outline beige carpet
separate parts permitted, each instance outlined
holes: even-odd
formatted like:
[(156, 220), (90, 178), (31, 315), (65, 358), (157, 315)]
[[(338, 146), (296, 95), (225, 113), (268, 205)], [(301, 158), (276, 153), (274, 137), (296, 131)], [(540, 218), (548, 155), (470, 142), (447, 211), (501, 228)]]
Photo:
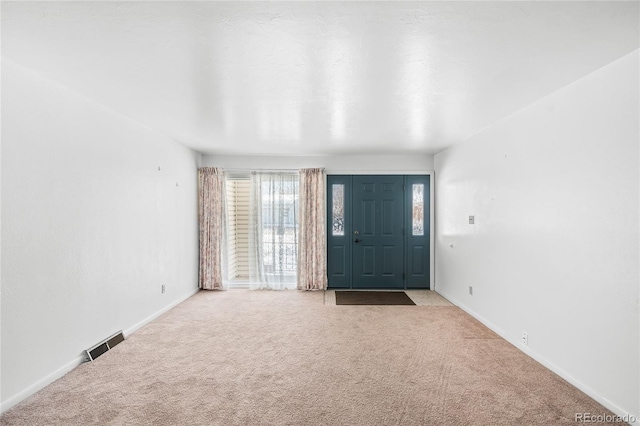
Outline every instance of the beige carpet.
[(510, 345), (455, 306), (325, 306), (322, 292), (229, 290), (225, 292), (201, 292), (130, 336), (127, 340), (92, 363), (86, 363), (0, 416), (1, 425), (432, 425), (538, 425), (575, 424), (574, 413), (609, 413), (600, 405)]

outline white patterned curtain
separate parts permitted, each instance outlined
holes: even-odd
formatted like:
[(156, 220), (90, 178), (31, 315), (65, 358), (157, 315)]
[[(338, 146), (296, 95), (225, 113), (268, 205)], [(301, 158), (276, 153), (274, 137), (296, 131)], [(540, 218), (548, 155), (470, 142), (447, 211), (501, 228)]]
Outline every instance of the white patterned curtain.
[(325, 174), (323, 169), (317, 168), (300, 170), (299, 196), (300, 210), (300, 235), (297, 271), (298, 271), (297, 288), (301, 290), (325, 290), (327, 286), (327, 277), (326, 242), (325, 231), (326, 227), (325, 220), (326, 215), (325, 208)]
[(276, 290), (296, 288), (296, 269), (298, 253), (298, 188), (299, 182), (297, 173), (278, 173), (252, 172), (251, 181), (249, 226), (250, 266), (250, 289), (269, 289)]
[(213, 290), (225, 289), (223, 278), (223, 248), (225, 244), (224, 220), (225, 216), (224, 208), (225, 204), (225, 179), (221, 169), (210, 167), (203, 167), (198, 170), (199, 186), (199, 232), (200, 252), (199, 275), (199, 285), (200, 289)]

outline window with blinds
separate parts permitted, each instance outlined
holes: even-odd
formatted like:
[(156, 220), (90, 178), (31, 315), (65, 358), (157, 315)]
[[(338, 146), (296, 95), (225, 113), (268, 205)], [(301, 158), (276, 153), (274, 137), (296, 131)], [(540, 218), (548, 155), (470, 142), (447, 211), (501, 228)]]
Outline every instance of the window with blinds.
[(229, 176), (226, 181), (227, 211), (227, 224), (228, 274), (230, 281), (245, 281), (249, 280), (249, 212), (250, 180), (249, 176)]

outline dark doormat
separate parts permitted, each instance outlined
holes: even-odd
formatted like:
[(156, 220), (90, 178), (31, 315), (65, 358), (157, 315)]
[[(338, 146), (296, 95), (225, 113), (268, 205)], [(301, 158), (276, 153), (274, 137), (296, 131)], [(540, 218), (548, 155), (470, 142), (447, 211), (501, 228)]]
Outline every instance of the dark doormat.
[(416, 305), (405, 292), (391, 291), (335, 291), (336, 301), (336, 305)]

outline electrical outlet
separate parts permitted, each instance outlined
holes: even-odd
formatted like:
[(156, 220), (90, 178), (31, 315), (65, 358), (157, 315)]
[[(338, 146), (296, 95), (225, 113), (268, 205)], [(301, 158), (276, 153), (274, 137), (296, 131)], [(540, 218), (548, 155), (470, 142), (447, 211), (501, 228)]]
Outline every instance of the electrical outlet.
[(469, 294), (472, 295), (473, 295), (473, 287), (471, 286), (469, 286)]
[(523, 331), (522, 334), (522, 344), (524, 345), (528, 345), (528, 333), (525, 331)]
[(164, 294), (165, 292), (165, 284), (162, 284), (161, 289), (161, 293)]

